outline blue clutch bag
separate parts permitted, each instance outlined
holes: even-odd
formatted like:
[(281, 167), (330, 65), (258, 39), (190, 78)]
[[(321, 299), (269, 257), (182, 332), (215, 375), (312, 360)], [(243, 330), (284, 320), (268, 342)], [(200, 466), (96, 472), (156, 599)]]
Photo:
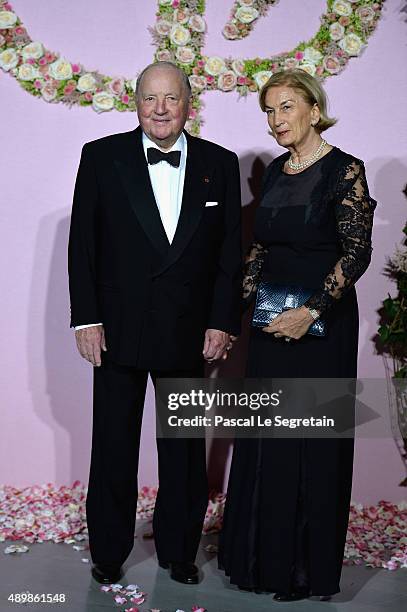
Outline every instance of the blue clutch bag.
[[(265, 327), (280, 314), (285, 311), (294, 308), (302, 306), (315, 291), (312, 290), (291, 286), (280, 285), (269, 282), (261, 281), (258, 287), (255, 306), (251, 325), (254, 327)], [(317, 336), (326, 336), (326, 322), (320, 317), (314, 321), (306, 333)]]

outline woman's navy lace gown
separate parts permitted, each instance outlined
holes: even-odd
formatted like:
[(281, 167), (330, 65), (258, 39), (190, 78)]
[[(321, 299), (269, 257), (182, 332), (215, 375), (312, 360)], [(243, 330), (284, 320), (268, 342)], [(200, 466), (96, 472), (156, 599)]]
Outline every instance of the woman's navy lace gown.
[[(252, 327), (246, 376), (253, 378), (357, 378), (358, 308), (354, 285), (369, 265), (371, 252), (371, 233), (375, 201), (370, 199), (363, 162), (335, 147), (303, 172), (294, 175), (286, 174), (283, 168), (289, 152), (275, 159), (266, 170), (262, 200), (256, 215), (254, 235), (255, 239), (245, 264), (244, 299), (248, 303), (254, 298), (259, 279), (316, 289), (306, 305), (317, 309), (326, 316), (328, 332), (324, 338), (306, 335), (297, 341), (287, 342)], [(329, 595), (338, 592), (347, 530), (353, 468), (353, 439), (238, 439), (235, 443), (219, 550), (219, 564), (233, 583), (241, 586), (288, 593), (304, 589), (315, 595)]]

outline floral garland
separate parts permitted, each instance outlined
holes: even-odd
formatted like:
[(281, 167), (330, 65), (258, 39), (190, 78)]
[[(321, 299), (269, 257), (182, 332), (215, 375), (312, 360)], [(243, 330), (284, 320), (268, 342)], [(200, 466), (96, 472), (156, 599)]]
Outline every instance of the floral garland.
[[(193, 105), (187, 129), (198, 136), (202, 122), (200, 113), (202, 106), (201, 96), (204, 91), (217, 90), (225, 92), (236, 91), (241, 95), (257, 92), (274, 72), (298, 67), (321, 79), (340, 73), (351, 58), (360, 54), (377, 25), (385, 0), (327, 0), (327, 10), (321, 17), (321, 25), (317, 33), (307, 42), (298, 44), (292, 51), (279, 54), (269, 58), (233, 59), (216, 56), (206, 56), (202, 53), (207, 26), (204, 17), (206, 0), (159, 0), (155, 26), (150, 28), (156, 48), (155, 61), (172, 61), (182, 68), (189, 76), (193, 92)], [(0, 68), (12, 75), (26, 91), (48, 102), (61, 102), (71, 106), (75, 104), (92, 107), (97, 113), (115, 109), (119, 111), (134, 111), (136, 107), (134, 96), (136, 79), (105, 76), (96, 71), (87, 71), (80, 63), (73, 63), (45, 48), (41, 42), (32, 41), (27, 31), (7, 0), (0, 0)], [(278, 0), (235, 0), (231, 17), (222, 32), (228, 40), (242, 39), (248, 35), (257, 21)]]

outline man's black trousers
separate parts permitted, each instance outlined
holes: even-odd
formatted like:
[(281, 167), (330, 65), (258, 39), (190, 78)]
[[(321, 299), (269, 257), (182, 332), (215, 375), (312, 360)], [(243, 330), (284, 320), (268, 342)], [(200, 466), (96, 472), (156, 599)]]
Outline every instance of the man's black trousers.
[[(102, 358), (102, 365), (94, 370), (94, 392), (92, 446), (91, 462), (86, 509), (91, 557), (94, 563), (121, 566), (133, 549), (138, 488), (137, 478), (141, 427), (148, 372), (129, 367), (118, 365)], [(160, 562), (179, 562), (194, 561), (198, 548), (208, 500), (208, 490), (204, 439), (163, 439), (157, 439), (159, 482), (159, 489), (154, 513), (153, 526), (157, 556)], [(149, 371), (154, 383), (157, 378), (195, 378), (203, 376), (203, 367), (192, 371)]]

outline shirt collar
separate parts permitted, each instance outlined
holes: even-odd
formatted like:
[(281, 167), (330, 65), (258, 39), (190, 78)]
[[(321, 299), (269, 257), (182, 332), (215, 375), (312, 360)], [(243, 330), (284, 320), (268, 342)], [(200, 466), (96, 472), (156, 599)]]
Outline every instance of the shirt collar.
[[(173, 151), (181, 151), (181, 158), (183, 158), (186, 150), (186, 138), (184, 133), (182, 132), (177, 140), (174, 144), (169, 150), (165, 151), (167, 153)], [(142, 135), (142, 139), (143, 147), (146, 158), (147, 158), (147, 149), (151, 147), (156, 148), (161, 150), (156, 143), (154, 143), (143, 131)]]

